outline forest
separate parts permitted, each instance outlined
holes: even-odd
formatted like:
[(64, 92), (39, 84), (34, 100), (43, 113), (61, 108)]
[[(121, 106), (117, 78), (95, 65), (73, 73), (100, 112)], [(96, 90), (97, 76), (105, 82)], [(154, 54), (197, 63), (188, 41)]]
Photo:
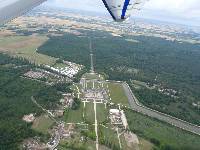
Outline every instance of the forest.
[[(199, 102), (200, 92), (200, 44), (181, 43), (176, 41), (169, 41), (158, 37), (136, 36), (129, 36), (115, 37), (106, 32), (95, 30), (97, 31), (81, 31), (84, 35), (78, 36), (71, 34), (65, 34), (59, 37), (53, 36), (43, 45), (37, 51), (41, 53), (77, 63), (85, 65), (88, 71), (90, 67), (89, 51), (89, 36), (92, 40), (92, 47), (94, 55), (95, 69), (97, 72), (102, 73), (109, 79), (127, 81), (130, 85), (130, 80), (137, 80), (152, 84), (158, 84), (165, 88), (169, 88), (178, 91), (179, 100), (178, 102), (164, 96), (165, 95), (156, 96), (155, 92), (141, 92), (140, 96), (144, 105), (148, 105), (149, 102), (144, 99), (145, 95), (148, 97), (152, 97), (152, 103), (156, 102), (156, 105), (151, 105), (152, 108), (156, 109), (160, 108), (157, 106), (165, 107), (168, 111), (172, 112), (171, 114), (180, 118), (191, 122), (200, 124), (199, 121), (199, 111), (192, 107), (192, 102)], [(184, 106), (191, 113), (187, 113), (188, 116), (184, 115)], [(175, 104), (173, 110), (169, 105)], [(168, 101), (163, 104), (161, 99)]]
[[(32, 113), (36, 114), (36, 116), (43, 114), (42, 110), (37, 107), (31, 100), (31, 96), (38, 96), (37, 102), (48, 108), (48, 107), (52, 107), (48, 105), (49, 101), (53, 103), (53, 101), (57, 101), (60, 96), (59, 95), (56, 87), (49, 87), (35, 81), (25, 79), (20, 77), (28, 70), (34, 66), (22, 59), (12, 58), (4, 54), (0, 54), (0, 107), (0, 150), (16, 149), (20, 149), (21, 142), (25, 139), (30, 137), (39, 136), (44, 138), (46, 136), (31, 129), (31, 124), (27, 123), (22, 120), (23, 116)], [(45, 95), (41, 96), (41, 91), (45, 91)], [(47, 100), (48, 97), (52, 97), (51, 98)]]

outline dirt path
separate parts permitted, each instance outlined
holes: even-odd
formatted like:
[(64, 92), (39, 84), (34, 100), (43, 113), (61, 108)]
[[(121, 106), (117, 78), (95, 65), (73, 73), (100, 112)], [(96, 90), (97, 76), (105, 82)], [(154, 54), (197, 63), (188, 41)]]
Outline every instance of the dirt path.
[(31, 98), (32, 102), (38, 106), (40, 108), (46, 113), (47, 113), (49, 117), (55, 121), (57, 123), (58, 123), (56, 119), (54, 118), (53, 114), (49, 112), (49, 111), (44, 108), (39, 104), (37, 102), (32, 95)]

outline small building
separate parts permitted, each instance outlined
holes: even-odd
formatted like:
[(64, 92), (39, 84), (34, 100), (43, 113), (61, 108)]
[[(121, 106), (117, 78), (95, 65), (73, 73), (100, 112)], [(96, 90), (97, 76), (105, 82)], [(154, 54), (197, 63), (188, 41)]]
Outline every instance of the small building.
[(123, 126), (126, 130), (128, 127), (128, 125), (126, 117), (123, 110), (115, 109), (110, 109), (109, 114), (110, 114), (111, 124), (119, 126)]
[(125, 114), (123, 110), (121, 110), (120, 113), (121, 113), (121, 117), (122, 123), (125, 129), (129, 128), (128, 127), (127, 119), (126, 118)]
[(55, 110), (55, 116), (60, 117), (62, 117), (64, 114), (64, 110)]
[(121, 114), (120, 115), (120, 110), (116, 109), (110, 109), (109, 114), (110, 114), (111, 124), (116, 125), (122, 125)]
[(63, 94), (64, 97), (62, 97), (64, 98), (60, 100), (60, 102), (63, 106), (65, 108), (71, 108), (73, 105), (74, 101), (73, 97), (71, 93), (67, 93), (69, 94)]
[(28, 123), (30, 123), (34, 121), (35, 119), (34, 114), (30, 114), (28, 115), (24, 115), (23, 120)]

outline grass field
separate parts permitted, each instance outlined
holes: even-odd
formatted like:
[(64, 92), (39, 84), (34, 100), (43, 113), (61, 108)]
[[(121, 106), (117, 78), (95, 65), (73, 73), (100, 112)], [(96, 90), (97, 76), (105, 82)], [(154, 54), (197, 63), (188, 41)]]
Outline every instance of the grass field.
[(127, 110), (126, 113), (130, 129), (135, 133), (140, 136), (147, 138), (148, 140), (153, 139), (155, 139), (160, 142), (161, 146), (162, 144), (166, 144), (175, 147), (175, 148), (193, 150), (198, 150), (200, 146), (200, 136), (195, 135), (187, 132), (180, 129), (167, 124), (148, 117), (135, 112), (130, 110)]
[(99, 126), (99, 131), (98, 129), (99, 135), (99, 137), (101, 137), (105, 138), (105, 140), (109, 141), (113, 144), (117, 146), (119, 146), (119, 140), (118, 142), (117, 132), (116, 134), (113, 130), (112, 131), (110, 127), (108, 128), (104, 128), (106, 127)]
[(9, 54), (10, 55), (16, 57), (22, 57), (28, 60), (33, 63), (40, 64), (44, 64), (53, 65), (55, 62), (56, 60), (57, 59), (46, 55), (37, 53), (37, 48), (39, 47), (48, 40), (48, 38), (44, 36), (39, 36), (33, 35), (35, 36), (12, 36), (0, 37), (0, 52)]
[(148, 141), (142, 138), (139, 138), (139, 143), (140, 141), (139, 146), (140, 150), (153, 150), (154, 145)]
[(81, 103), (80, 106), (81, 107), (77, 110), (71, 110), (73, 109), (66, 110), (63, 118), (66, 123), (79, 123), (83, 122), (83, 103)]
[(102, 123), (102, 122), (106, 121), (108, 114), (108, 110), (106, 109), (104, 104), (97, 104), (97, 115), (98, 113), (97, 117), (98, 123)]
[(128, 105), (126, 106), (130, 105), (128, 104), (128, 100), (124, 92), (122, 85), (119, 83), (108, 83), (108, 87), (110, 92), (110, 96), (112, 100), (113, 103), (119, 104), (119, 103), (124, 105)]
[(33, 124), (32, 127), (33, 129), (39, 132), (46, 134), (48, 133), (48, 129), (53, 125), (54, 121), (46, 115), (43, 115), (37, 118), (36, 119)]
[(149, 87), (147, 84), (147, 83), (140, 81), (136, 80), (132, 80), (132, 82), (133, 86), (137, 89), (143, 88), (144, 87), (149, 89), (153, 89), (156, 87)]
[[(106, 109), (104, 104), (96, 104), (97, 116), (98, 123), (102, 123), (102, 122), (106, 121), (108, 114), (108, 110)], [(85, 117), (86, 121), (92, 124), (94, 124), (95, 119), (94, 112), (94, 104), (92, 103), (86, 103), (85, 112)]]
[(83, 75), (83, 79), (84, 78), (91, 80), (93, 79), (104, 80), (103, 76), (98, 74), (95, 74), (87, 73)]
[(85, 117), (86, 121), (90, 123), (90, 124), (94, 124), (95, 120), (94, 109), (94, 104), (92, 103), (86, 103), (85, 112)]
[(58, 68), (64, 68), (68, 66), (69, 65), (67, 65), (63, 63), (57, 63), (53, 65), (53, 67)]

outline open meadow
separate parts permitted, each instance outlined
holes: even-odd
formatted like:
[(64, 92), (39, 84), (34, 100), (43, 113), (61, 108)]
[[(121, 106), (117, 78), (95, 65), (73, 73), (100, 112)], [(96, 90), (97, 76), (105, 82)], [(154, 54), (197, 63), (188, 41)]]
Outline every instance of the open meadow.
[(53, 65), (56, 61), (57, 59), (47, 55), (41, 54), (37, 52), (37, 48), (46, 42), (49, 39), (45, 36), (34, 35), (28, 36), (24, 36), (14, 35), (12, 36), (0, 36), (0, 52), (9, 54), (11, 56), (24, 58), (28, 60), (32, 63), (38, 64), (42, 64)]

